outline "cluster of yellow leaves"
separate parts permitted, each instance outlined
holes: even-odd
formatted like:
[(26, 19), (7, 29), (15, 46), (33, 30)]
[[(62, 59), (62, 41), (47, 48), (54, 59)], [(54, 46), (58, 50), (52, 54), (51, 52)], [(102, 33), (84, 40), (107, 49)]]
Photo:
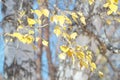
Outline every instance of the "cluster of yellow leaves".
[(92, 52), (88, 50), (85, 50), (85, 47), (80, 46), (76, 46), (75, 48), (68, 47), (67, 45), (64, 45), (60, 46), (60, 49), (62, 53), (59, 54), (59, 58), (64, 60), (65, 58), (66, 60), (66, 56), (70, 57), (70, 59), (71, 57), (74, 65), (75, 60), (75, 56), (79, 61), (79, 63), (81, 67), (90, 68), (91, 71), (94, 71), (96, 69), (96, 65), (93, 61), (92, 63)]
[(63, 30), (61, 30), (61, 27), (57, 26), (55, 27), (53, 32), (55, 33), (57, 37), (60, 35), (61, 35), (65, 38), (69, 40), (74, 39), (77, 37), (77, 33), (75, 32), (74, 32), (70, 34), (68, 34), (64, 32), (61, 31), (65, 30), (67, 30), (63, 28)]
[[(86, 25), (85, 17), (84, 16), (83, 13), (79, 12), (76, 13), (75, 12), (72, 12), (71, 15), (73, 19), (76, 23), (78, 23), (77, 19), (80, 20), (82, 24)], [(80, 18), (79, 18), (80, 15)], [(78, 15), (77, 15), (78, 14)], [(78, 15), (79, 15), (79, 16)]]
[(118, 0), (108, 0), (106, 1), (108, 2), (103, 5), (105, 8), (109, 8), (109, 10), (107, 12), (108, 16), (109, 15), (117, 11), (118, 9)]
[(33, 42), (34, 40), (33, 36), (32, 36), (28, 34), (23, 35), (17, 32), (16, 32), (12, 34), (6, 34), (14, 38), (16, 38), (20, 41), (24, 43), (29, 44)]
[[(72, 40), (75, 40), (78, 35), (77, 32), (73, 32), (68, 34), (66, 30), (67, 30), (65, 26), (63, 25), (66, 24), (72, 24), (72, 22), (67, 16), (63, 15), (53, 15), (50, 19), (51, 22), (54, 22), (58, 25), (54, 28), (54, 32), (58, 38), (60, 35), (70, 44), (71, 44), (75, 41)], [(62, 51), (60, 55), (59, 53), (59, 58), (65, 60), (67, 55), (68, 56), (73, 59), (72, 60), (72, 61), (74, 65), (75, 59), (76, 56), (80, 61), (80, 63), (81, 67), (85, 66), (85, 67), (89, 65), (91, 64), (89, 64), (88, 64), (86, 60), (87, 58), (88, 57), (89, 62), (91, 62), (91, 59), (93, 58), (91, 58), (88, 56), (87, 55), (86, 58), (84, 52), (80, 51), (76, 51), (76, 50), (65, 45), (61, 45), (63, 46), (60, 46), (60, 50)], [(78, 12), (78, 13), (71, 12), (73, 13), (70, 13), (70, 14), (75, 22), (78, 23), (77, 19), (78, 20), (80, 20), (82, 24), (86, 25), (85, 18), (82, 13)], [(94, 66), (92, 62), (91, 65), (91, 67), (92, 65), (91, 70), (95, 69), (95, 64)], [(79, 45), (79, 49), (77, 46), (77, 50), (79, 50), (80, 46)]]
[[(70, 33), (72, 34), (67, 34), (66, 31), (66, 27), (64, 26), (65, 22), (67, 24), (72, 24), (72, 22), (67, 16), (63, 15), (55, 15), (51, 17), (50, 20), (52, 22), (54, 22), (58, 25), (54, 28), (54, 32), (58, 38), (59, 35), (62, 35), (63, 37), (69, 39), (67, 40), (75, 39), (77, 37), (77, 33), (76, 32)], [(78, 23), (77, 19), (79, 19), (80, 20), (82, 24), (86, 25), (85, 17), (84, 16), (81, 12), (78, 12), (76, 13), (73, 12), (71, 13), (70, 14), (75, 22)], [(79, 16), (80, 16), (80, 17), (79, 18)]]
[[(21, 11), (20, 13), (19, 11), (19, 16), (20, 16), (18, 20), (18, 22), (21, 24), (17, 27), (17, 31), (19, 32), (14, 32), (13, 34), (6, 34), (12, 37), (16, 38), (22, 42), (28, 44), (32, 43), (34, 40), (34, 36), (33, 38), (34, 31), (33, 30), (29, 30), (22, 26), (25, 26), (21, 23), (24, 21), (21, 20), (24, 15), (25, 15), (25, 11)], [(41, 20), (40, 19), (43, 14), (45, 17), (49, 17), (49, 10), (48, 9), (34, 10), (31, 9), (31, 13), (32, 13), (36, 14), (38, 18), (36, 19), (31, 18), (27, 17), (27, 22), (30, 27), (31, 27), (36, 24), (41, 24)], [(26, 29), (28, 32), (29, 33), (24, 35), (20, 33), (19, 33), (20, 28), (21, 29)], [(42, 42), (43, 45), (48, 46), (48, 42), (47, 41), (43, 39)], [(36, 38), (35, 40), (37, 41), (40, 40)]]
[[(57, 26), (54, 29), (54, 34), (55, 32), (56, 36), (60, 36), (60, 35), (67, 41), (69, 46), (65, 45), (60, 46), (61, 54), (58, 56), (62, 59), (66, 59), (67, 56), (71, 58), (74, 65), (75, 60), (76, 62), (78, 58), (79, 62), (79, 63), (81, 67), (90, 68), (91, 72), (92, 71), (96, 69), (96, 65), (93, 61), (92, 63), (92, 52), (88, 50), (87, 51), (87, 47), (85, 48), (84, 46), (84, 48), (80, 46), (76, 46), (76, 44), (74, 43), (73, 43), (77, 36), (78, 36), (77, 32), (76, 32), (67, 33), (66, 29), (67, 30), (65, 26), (69, 24), (70, 24), (71, 26), (72, 22), (67, 16), (62, 14), (63, 15), (52, 15), (54, 16), (50, 17), (50, 21), (56, 23)], [(36, 14), (38, 18), (36, 19), (34, 19), (27, 17), (27, 21), (29, 26), (32, 27), (34, 25), (38, 23), (41, 23), (40, 19), (43, 14), (45, 17), (49, 17), (49, 10), (47, 9), (43, 9), (41, 10), (31, 10), (32, 13)], [(29, 44), (33, 42), (34, 40), (33, 36), (32, 36), (34, 33), (34, 31), (30, 30), (27, 32), (29, 33), (24, 35), (17, 32), (16, 32), (12, 34), (9, 35), (13, 37), (14, 37), (21, 41), (21, 42)], [(83, 13), (79, 12), (70, 12), (72, 13), (68, 13), (72, 16), (72, 18), (76, 23), (80, 23), (77, 21), (79, 21), (84, 25), (86, 25), (85, 15), (84, 17)], [(49, 42), (43, 39), (42, 42), (42, 43), (44, 46), (48, 46)], [(89, 4), (92, 5), (94, 2), (94, 0), (89, 0)], [(22, 29), (23, 27), (24, 26), (19, 26), (18, 29)], [(22, 12), (21, 15), (22, 17), (24, 14), (24, 12)], [(72, 45), (73, 45), (75, 46), (74, 49)], [(36, 39), (38, 41), (39, 39), (40, 38)], [(20, 23), (22, 22), (20, 21), (19, 21)]]
[[(65, 36), (67, 34), (63, 33), (66, 29), (67, 28), (63, 25), (66, 23), (67, 24), (72, 24), (72, 22), (67, 16), (63, 15), (55, 15), (51, 17), (50, 20), (51, 22), (55, 22), (57, 25), (54, 29), (54, 31), (52, 31), (56, 34), (57, 38), (59, 35)], [(71, 35), (68, 35), (70, 39), (71, 36), (73, 39), (78, 35), (75, 33)], [(68, 37), (67, 36), (67, 38), (68, 38)]]
[(59, 26), (63, 26), (65, 22), (71, 24), (73, 23), (71, 21), (67, 16), (63, 15), (52, 15), (54, 16), (50, 17), (50, 21), (52, 22), (56, 22), (54, 23), (61, 25)]
[(31, 12), (36, 14), (38, 17), (39, 18), (43, 15), (47, 17), (49, 17), (49, 10), (48, 9), (36, 10), (32, 10), (31, 8)]
[(40, 16), (41, 17), (43, 15), (47, 17), (49, 17), (49, 10), (48, 9), (36, 10), (32, 10), (31, 8), (31, 12), (36, 14), (38, 16), (38, 20), (37, 18), (36, 20), (31, 18), (27, 18), (27, 19), (28, 24), (31, 28), (33, 24), (34, 26), (36, 23), (41, 24)]

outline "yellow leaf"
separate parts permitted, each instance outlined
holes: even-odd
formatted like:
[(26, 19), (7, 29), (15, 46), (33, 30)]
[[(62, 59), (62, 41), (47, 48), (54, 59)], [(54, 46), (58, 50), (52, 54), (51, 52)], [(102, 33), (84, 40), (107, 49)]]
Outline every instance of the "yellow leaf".
[(80, 19), (81, 22), (85, 25), (86, 25), (85, 17), (83, 15)]
[(107, 12), (108, 16), (109, 15), (113, 13), (113, 12), (114, 11), (110, 10), (108, 11)]
[(88, 63), (84, 61), (80, 61), (80, 67), (83, 67), (88, 68)]
[(88, 48), (88, 46), (83, 46), (84, 50), (87, 50)]
[(11, 37), (10, 42), (13, 42), (13, 39)]
[(59, 26), (56, 26), (53, 32), (55, 33), (57, 37), (61, 34), (61, 31)]
[(71, 13), (72, 17), (77, 18), (78, 18), (77, 14), (74, 12)]
[(106, 22), (109, 26), (111, 24), (111, 20), (106, 20)]
[(99, 71), (98, 74), (99, 72), (99, 76), (101, 79), (104, 75), (103, 72)]
[(45, 15), (43, 16), (49, 17), (49, 10), (48, 9), (44, 9), (40, 12), (43, 12), (41, 13)]
[(34, 31), (33, 30), (29, 30), (29, 34), (34, 34)]
[(82, 46), (77, 45), (76, 48), (77, 52), (78, 51), (82, 49)]
[(76, 18), (72, 16), (72, 18), (78, 25), (78, 22)]
[(91, 62), (92, 58), (92, 56), (91, 55), (87, 55), (86, 58), (88, 62)]
[(65, 20), (65, 22), (69, 24), (72, 24), (72, 21), (67, 17), (65, 17), (66, 22)]
[(118, 0), (109, 0), (111, 4), (118, 4)]
[(106, 4), (102, 5), (106, 8), (109, 8), (111, 10), (107, 11), (108, 16), (109, 15), (112, 14), (112, 13), (117, 11), (118, 9), (118, 0), (108, 0)]
[(50, 18), (51, 23), (52, 22), (54, 22), (54, 19), (56, 15), (52, 16)]
[(31, 9), (31, 13), (34, 13), (34, 11), (35, 10)]
[(64, 26), (63, 25), (65, 21), (65, 17), (61, 15), (57, 16), (58, 21), (60, 25), (60, 26)]
[(110, 4), (109, 7), (112, 12), (116, 12), (118, 8), (118, 6), (114, 4)]
[(71, 37), (65, 32), (63, 32), (62, 35), (64, 38), (67, 38), (67, 36)]
[(92, 71), (96, 69), (96, 65), (93, 61), (91, 64), (90, 62), (91, 70)]
[(95, 69), (96, 69), (96, 65), (93, 61), (91, 64), (91, 66)]
[(34, 19), (28, 18), (27, 17), (27, 21), (30, 26), (34, 25), (35, 23), (36, 25), (36, 21)]
[(57, 25), (59, 23), (60, 26), (64, 26), (63, 25), (65, 21), (65, 17), (62, 15), (55, 15), (51, 17), (50, 16), (50, 20), (51, 22), (55, 22)]
[(69, 47), (65, 46), (66, 45), (62, 45), (61, 47), (60, 45), (60, 50), (65, 53), (69, 50)]
[(81, 16), (83, 16), (83, 13), (81, 12), (76, 12)]
[(20, 31), (18, 30), (23, 29), (23, 26), (19, 25), (21, 26), (18, 26), (17, 31)]
[(74, 52), (72, 49), (70, 49), (67, 51), (67, 55), (70, 57), (72, 57), (72, 56)]
[(109, 6), (109, 3), (106, 3), (102, 6), (106, 8)]
[(67, 59), (66, 58), (66, 54), (64, 53), (60, 53), (58, 57), (63, 60)]
[(72, 14), (71, 12), (72, 18), (76, 23), (78, 23), (77, 18), (78, 18), (77, 14), (73, 12)]
[(14, 37), (21, 37), (23, 35), (17, 32), (15, 32), (11, 35)]
[(89, 0), (89, 4), (92, 5), (94, 2), (94, 0)]
[(32, 43), (34, 41), (34, 37), (28, 34), (25, 34), (22, 39), (19, 40), (21, 41), (28, 44)]
[(34, 40), (33, 36), (27, 34), (23, 35), (17, 32), (14, 33), (10, 35), (13, 37), (15, 37), (20, 41), (24, 43), (25, 43), (29, 44), (33, 42)]
[(92, 52), (88, 50), (86, 53), (87, 55), (91, 55), (92, 53)]
[(118, 0), (114, 0), (115, 3), (118, 4)]
[(75, 33), (74, 31), (70, 36), (71, 39), (75, 39), (77, 35), (76, 31)]
[(44, 46), (48, 46), (48, 41), (44, 40), (43, 39), (42, 43)]
[(43, 15), (42, 14), (40, 10), (34, 10), (34, 12), (39, 18)]
[(76, 56), (80, 59), (83, 59), (85, 57), (85, 53), (82, 51), (78, 51), (80, 52), (76, 52)]
[(63, 34), (62, 32), (62, 35), (64, 38), (68, 38), (66, 37), (69, 36), (68, 34), (64, 32)]
[(71, 44), (71, 42), (70, 39), (71, 41), (70, 35), (66, 33), (62, 33), (63, 38), (70, 44)]
[(18, 21), (21, 25), (22, 21), (19, 19), (18, 20)]

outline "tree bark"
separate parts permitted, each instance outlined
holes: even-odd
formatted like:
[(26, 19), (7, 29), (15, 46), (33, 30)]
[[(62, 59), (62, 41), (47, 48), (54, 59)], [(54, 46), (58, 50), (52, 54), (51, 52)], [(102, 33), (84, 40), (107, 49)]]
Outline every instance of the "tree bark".
[[(46, 46), (45, 46), (47, 54), (48, 64), (49, 72), (51, 80), (55, 80), (55, 68), (52, 62), (51, 53), (50, 49), (50, 45)], [(49, 31), (49, 27), (45, 27), (45, 32), (44, 30), (45, 34), (45, 38), (49, 43), (49, 33), (50, 35)]]
[[(48, 43), (48, 46), (45, 46), (46, 52), (47, 53), (48, 65), (49, 72), (50, 80), (55, 80), (55, 68), (52, 62), (51, 53), (50, 49), (50, 45)], [(49, 34), (50, 34), (49, 30), (49, 26), (46, 26), (45, 26), (44, 30), (44, 34), (43, 32), (45, 39), (45, 40), (49, 42)], [(48, 1), (46, 0), (41, 0), (40, 4), (41, 2), (41, 7), (40, 5), (41, 9), (48, 9)], [(42, 22), (43, 20), (42, 25), (48, 24), (49, 25), (49, 21), (47, 17), (43, 16), (42, 17)]]
[[(39, 36), (40, 38), (38, 42), (38, 46), (39, 50), (37, 53), (36, 66), (36, 68), (37, 80), (42, 80), (41, 72), (42, 64), (42, 59), (41, 61), (42, 57), (42, 42), (41, 33)], [(40, 32), (42, 31), (41, 29)]]
[(2, 76), (0, 74), (0, 80), (2, 80)]

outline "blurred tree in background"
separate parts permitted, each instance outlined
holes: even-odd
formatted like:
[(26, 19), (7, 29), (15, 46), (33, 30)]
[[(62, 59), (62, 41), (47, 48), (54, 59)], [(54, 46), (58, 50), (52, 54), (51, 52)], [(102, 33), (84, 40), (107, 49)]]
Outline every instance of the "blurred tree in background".
[[(0, 72), (2, 79), (0, 80), (107, 80), (105, 79), (112, 80), (119, 80), (120, 72), (120, 54), (119, 56), (120, 50), (120, 21), (119, 17), (120, 15), (120, 0), (0, 0), (1, 5), (0, 9), (1, 9), (0, 15), (1, 13), (0, 34)], [(3, 59), (5, 54), (5, 60)]]

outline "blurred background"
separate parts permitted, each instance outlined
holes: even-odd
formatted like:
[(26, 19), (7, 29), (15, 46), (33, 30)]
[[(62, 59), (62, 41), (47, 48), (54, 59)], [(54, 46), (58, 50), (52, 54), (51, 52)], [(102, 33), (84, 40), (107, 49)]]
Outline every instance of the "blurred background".
[[(110, 0), (112, 1), (116, 1), (115, 5), (118, 6), (118, 10), (112, 14), (108, 16), (107, 11), (110, 9), (104, 7), (104, 4), (107, 3), (107, 0), (0, 0), (0, 69), (1, 79), (0, 80), (120, 80), (120, 11), (120, 1), (118, 0)], [(22, 19), (23, 20), (22, 25), (23, 23), (26, 28), (28, 26), (26, 22), (26, 17), (29, 16), (32, 18), (36, 19), (38, 17), (34, 14), (31, 14), (31, 9), (35, 10), (37, 9), (41, 9), (42, 7), (46, 7), (50, 10), (50, 14), (52, 17), (53, 13), (60, 14), (61, 11), (68, 11), (72, 12), (81, 11), (84, 15), (86, 19), (86, 26), (83, 27), (83, 26), (79, 20), (78, 19), (78, 23), (74, 21), (71, 17), (71, 16), (68, 15), (70, 19), (72, 19), (72, 25), (67, 26), (67, 29), (68, 33), (73, 32), (77, 32), (78, 34), (77, 39), (76, 37), (75, 42), (79, 45), (88, 47), (88, 49), (92, 51), (93, 59), (93, 60), (96, 64), (97, 68), (95, 71), (91, 72), (89, 68), (88, 69), (84, 68), (80, 68), (80, 64), (76, 60), (75, 64), (72, 64), (72, 60), (68, 57), (64, 60), (59, 59), (58, 55), (59, 55), (61, 51), (60, 52), (59, 46), (63, 44), (67, 44), (67, 43), (61, 36), (59, 37), (56, 36), (53, 31), (55, 26), (55, 23), (49, 23), (49, 27), (41, 28), (38, 32), (39, 25), (35, 25), (32, 29), (35, 33), (34, 32), (34, 37), (38, 37), (43, 38), (49, 41), (49, 45), (47, 47), (42, 45), (41, 44), (41, 40), (35, 41), (31, 44), (25, 44), (15, 38), (12, 38), (9, 36), (4, 35), (7, 33), (13, 33), (17, 31), (17, 28), (20, 23), (18, 21), (19, 15), (18, 17), (18, 12), (21, 11), (25, 11), (25, 13)], [(25, 29), (20, 31), (22, 33), (26, 33)], [(91, 6), (89, 3), (89, 1), (94, 2)]]

